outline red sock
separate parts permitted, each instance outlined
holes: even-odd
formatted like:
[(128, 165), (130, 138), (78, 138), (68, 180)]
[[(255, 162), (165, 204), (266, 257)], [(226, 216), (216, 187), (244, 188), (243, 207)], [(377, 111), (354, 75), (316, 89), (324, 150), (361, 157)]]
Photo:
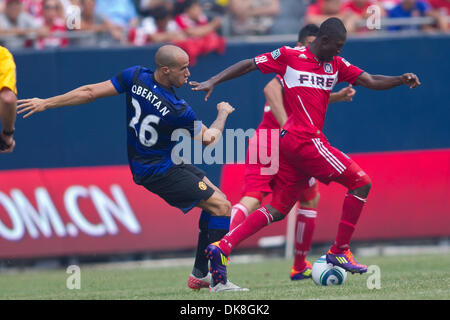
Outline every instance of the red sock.
[(240, 224), (223, 237), (219, 244), (219, 246), (225, 254), (225, 255), (229, 256), (233, 248), (237, 246), (241, 242), (249, 237), (264, 227), (268, 225), (273, 221), (273, 217), (265, 207), (262, 207), (252, 213)]
[(332, 253), (336, 254), (341, 253), (349, 248), (349, 243), (353, 233), (355, 229), (356, 224), (364, 206), (366, 199), (361, 198), (351, 194), (347, 194), (344, 200), (342, 216), (338, 228), (337, 236), (335, 241), (333, 245), (330, 249)]
[(248, 215), (248, 210), (245, 206), (240, 203), (233, 205), (231, 212), (231, 217), (229, 230), (231, 231), (232, 230), (245, 220)]
[(316, 209), (303, 207), (300, 207), (297, 211), (296, 221), (295, 242), (295, 249), (294, 264), (293, 266), (296, 271), (301, 271), (305, 268), (306, 264), (305, 260), (311, 246), (317, 213)]

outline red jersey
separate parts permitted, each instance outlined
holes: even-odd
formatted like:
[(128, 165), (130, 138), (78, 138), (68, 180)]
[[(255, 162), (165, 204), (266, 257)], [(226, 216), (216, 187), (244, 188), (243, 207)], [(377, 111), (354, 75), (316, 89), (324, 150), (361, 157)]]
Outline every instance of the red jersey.
[(438, 10), (442, 12), (442, 13), (446, 15), (450, 15), (450, 0), (428, 0), (428, 2), (433, 8)]
[(349, 11), (360, 16), (360, 17), (364, 17), (367, 13), (367, 8), (368, 10), (369, 6), (376, 4), (375, 3), (371, 1), (367, 1), (362, 7), (358, 7), (354, 2), (355, 1), (350, 1), (348, 2), (344, 3), (340, 10), (341, 13), (345, 13), (348, 11)]
[[(66, 47), (69, 43), (68, 39), (60, 36), (53, 36), (52, 33), (63, 33), (67, 32), (66, 24), (64, 20), (60, 18), (56, 18), (51, 26), (46, 25), (50, 29), (50, 33), (47, 37), (39, 38), (37, 42), (37, 47), (40, 49), (51, 47)], [(45, 19), (41, 18), (38, 20), (41, 26), (45, 26)]]
[(43, 4), (43, 0), (23, 0), (21, 1), (26, 12), (30, 13), (30, 14), (36, 18), (40, 17), (42, 16)]
[[(258, 128), (271, 129), (277, 129), (281, 128), (279, 123), (275, 117), (272, 112), (271, 105), (270, 107), (266, 100), (266, 102), (264, 106), (264, 111), (262, 120)], [(279, 80), (282, 86), (283, 86), (283, 80), (281, 76), (277, 75), (276, 76), (277, 80)], [(290, 108), (286, 106), (284, 106), (286, 112), (289, 117), (290, 114)]]
[(306, 12), (306, 16), (316, 15), (320, 15), (324, 14), (322, 9), (324, 1), (325, 0), (318, 0), (317, 2), (308, 6)]
[(208, 24), (208, 20), (206, 16), (202, 14), (197, 21), (190, 18), (185, 14), (180, 14), (175, 17), (175, 21), (182, 30), (186, 29), (191, 27), (200, 26)]
[(283, 128), (297, 135), (316, 135), (320, 133), (323, 127), (327, 108), (331, 91), (336, 84), (343, 81), (353, 84), (358, 77), (363, 71), (359, 68), (350, 64), (350, 63), (341, 57), (337, 56), (328, 62), (320, 61), (309, 49), (309, 47), (297, 47), (293, 48), (285, 46), (268, 53), (265, 53), (254, 58), (255, 63), (262, 73), (276, 73), (282, 77), (283, 81), (283, 95), (285, 108), (290, 110), (291, 114)]

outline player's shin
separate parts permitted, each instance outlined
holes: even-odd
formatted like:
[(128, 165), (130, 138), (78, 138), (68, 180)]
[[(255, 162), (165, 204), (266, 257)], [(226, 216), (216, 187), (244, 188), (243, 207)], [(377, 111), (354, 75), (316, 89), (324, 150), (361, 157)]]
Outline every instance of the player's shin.
[(208, 227), (208, 231), (209, 243), (212, 243), (218, 241), (224, 237), (229, 231), (230, 223), (230, 217), (228, 216), (211, 216), (209, 220)]
[(195, 260), (194, 265), (192, 272), (193, 275), (198, 278), (202, 278), (206, 276), (208, 272), (208, 260), (205, 255), (204, 252), (205, 249), (211, 241), (210, 242), (208, 231), (208, 227), (209, 221), (211, 217), (211, 214), (203, 210), (201, 213), (199, 221), (199, 235), (198, 240)]
[(353, 194), (347, 193), (344, 201), (342, 214), (340, 222), (338, 228), (336, 239), (333, 245), (330, 250), (334, 254), (342, 253), (349, 248), (349, 244), (356, 226), (358, 220), (365, 204), (366, 200), (365, 198), (362, 198)]
[(228, 229), (232, 230), (245, 220), (245, 218), (249, 215), (248, 210), (245, 206), (240, 203), (236, 203), (232, 208), (231, 213), (230, 228)]
[(242, 223), (225, 235), (225, 237), (220, 241), (219, 246), (225, 255), (229, 256), (231, 252), (238, 244), (274, 221), (274, 217), (272, 215), (266, 207), (262, 207), (250, 214)]
[(348, 188), (348, 192), (345, 197), (343, 205), (342, 213), (335, 242), (334, 243), (330, 250), (332, 254), (339, 254), (344, 252), (349, 248), (349, 244), (357, 223), (362, 211), (371, 188), (371, 179), (357, 164), (353, 162), (344, 173), (339, 176), (335, 181)]
[(297, 271), (301, 271), (305, 269), (306, 263), (306, 257), (310, 249), (312, 241), (314, 231), (315, 227), (315, 222), (317, 215), (316, 209), (312, 208), (305, 207), (301, 207), (297, 209), (296, 223), (295, 230), (295, 249), (294, 262), (293, 269)]

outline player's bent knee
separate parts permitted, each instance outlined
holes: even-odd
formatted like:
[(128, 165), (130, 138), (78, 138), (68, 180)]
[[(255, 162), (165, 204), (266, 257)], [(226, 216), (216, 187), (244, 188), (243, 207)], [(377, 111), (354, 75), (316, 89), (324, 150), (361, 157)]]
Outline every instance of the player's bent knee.
[(320, 199), (320, 194), (318, 193), (314, 198), (308, 201), (301, 201), (301, 206), (303, 207), (316, 209), (318, 205), (318, 203)]
[(365, 190), (366, 192), (370, 191), (371, 179), (356, 163), (352, 163), (348, 169), (336, 179), (336, 181), (347, 188), (351, 194)]
[(275, 222), (280, 221), (284, 219), (286, 215), (281, 212), (272, 206), (268, 205), (266, 207), (271, 215), (273, 219), (272, 222)]
[(228, 200), (225, 200), (221, 207), (220, 214), (221, 212), (221, 216), (230, 216), (231, 214), (232, 205), (231, 204)]
[(349, 190), (349, 193), (355, 195), (359, 197), (366, 198), (367, 198), (368, 195), (371, 189), (371, 182), (367, 183), (367, 184), (352, 190)]
[(215, 209), (212, 210), (212, 215), (217, 216), (230, 216), (231, 214), (231, 210), (232, 206), (230, 202), (228, 200), (224, 199), (218, 203)]
[(250, 213), (256, 210), (261, 206), (261, 202), (257, 199), (249, 196), (243, 196), (245, 197), (241, 198), (240, 203), (241, 204), (247, 209), (248, 213)]
[(372, 183), (370, 177), (367, 175), (365, 175), (363, 179), (362, 185), (357, 187), (358, 188), (350, 189), (349, 189), (348, 193), (362, 198), (367, 198), (371, 189)]
[(206, 200), (202, 200), (199, 202), (197, 206), (213, 215), (214, 216), (230, 216), (231, 214), (231, 204), (227, 199), (222, 196), (222, 194), (217, 191), (215, 191), (211, 197), (210, 197)]
[(253, 198), (257, 200), (260, 204), (262, 202), (264, 198), (264, 197), (268, 194), (260, 191), (248, 191), (243, 194), (243, 198)]
[(273, 222), (275, 222), (283, 220), (285, 217), (285, 215), (280, 212), (277, 212), (271, 216), (273, 216)]

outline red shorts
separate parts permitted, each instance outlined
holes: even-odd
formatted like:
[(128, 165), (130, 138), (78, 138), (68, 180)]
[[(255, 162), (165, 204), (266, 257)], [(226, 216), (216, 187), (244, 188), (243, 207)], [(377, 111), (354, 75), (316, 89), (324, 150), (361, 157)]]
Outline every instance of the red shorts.
[[(258, 128), (249, 142), (249, 147), (247, 153), (245, 175), (244, 181), (243, 196), (251, 196), (258, 197), (256, 193), (265, 193), (267, 194), (272, 192), (272, 186), (275, 175), (279, 170), (279, 157), (274, 155), (278, 153), (279, 135), (281, 129), (274, 129)], [(297, 199), (303, 202), (309, 201), (315, 198), (319, 192), (319, 188), (316, 179), (310, 177), (302, 182), (302, 190)]]
[(363, 186), (370, 182), (369, 178), (353, 160), (337, 149), (331, 146), (325, 136), (321, 134), (313, 138), (309, 137), (299, 137), (287, 132), (280, 140), (280, 151), (279, 170), (272, 182), (272, 186), (273, 192), (271, 205), (283, 213), (287, 213), (304, 191), (309, 179), (313, 177), (326, 184), (335, 181), (345, 186), (351, 190)]

